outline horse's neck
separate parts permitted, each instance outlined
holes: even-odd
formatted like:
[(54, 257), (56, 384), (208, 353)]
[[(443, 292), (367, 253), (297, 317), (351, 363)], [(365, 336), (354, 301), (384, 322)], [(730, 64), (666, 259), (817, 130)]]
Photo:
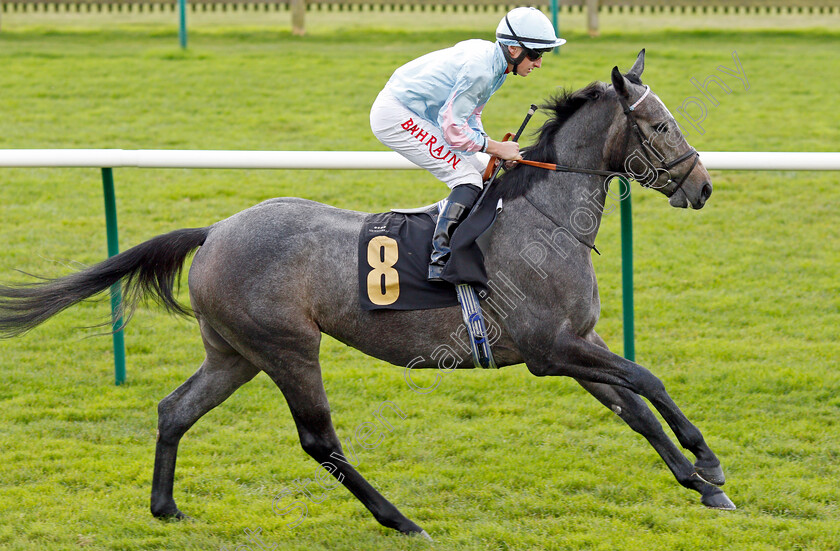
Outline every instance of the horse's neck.
[[(549, 219), (555, 226), (565, 229), (585, 244), (592, 245), (599, 229), (608, 191), (608, 178), (604, 176), (547, 171), (545, 176), (536, 180), (525, 198), (539, 214)], [(556, 138), (557, 164), (586, 169), (607, 170), (608, 162), (606, 156), (612, 139), (610, 117), (604, 116), (573, 120), (561, 129)]]

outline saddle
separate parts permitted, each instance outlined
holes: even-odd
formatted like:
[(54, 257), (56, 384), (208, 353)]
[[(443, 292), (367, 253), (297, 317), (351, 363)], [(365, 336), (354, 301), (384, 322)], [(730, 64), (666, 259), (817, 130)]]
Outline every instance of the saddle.
[(502, 207), (501, 199), (494, 208), (484, 207), (473, 210), (454, 232), (451, 242), (452, 253), (443, 274), (443, 282), (427, 281), (432, 235), (439, 211), (439, 203), (415, 209), (397, 209), (384, 213), (370, 214), (365, 218), (359, 237), (358, 262), (359, 294), (361, 307), (366, 310), (388, 309), (395, 310), (435, 309), (453, 306), (459, 303), (455, 289), (456, 284), (469, 284), (481, 292), (481, 296), (489, 296), (488, 278), (484, 266), (484, 255), (493, 224)]
[(469, 340), (474, 364), (478, 368), (496, 368), (478, 297), (488, 298), (490, 293), (483, 252), (487, 247), (493, 224), (502, 207), (501, 198), (495, 206), (478, 205), (456, 229), (450, 242), (451, 254), (442, 275), (443, 281), (427, 281), (428, 265), (432, 248), (431, 239), (440, 209), (439, 203), (416, 209), (400, 209), (385, 213), (371, 214), (365, 218), (359, 237), (358, 266), (359, 292), (361, 307), (366, 310), (388, 309), (395, 310), (410, 310), (443, 308), (460, 304), (463, 320), (470, 336)]
[(431, 282), (426, 279), (431, 251), (431, 238), (438, 213), (437, 204), (417, 209), (412, 209), (408, 212), (390, 212), (368, 215), (365, 219), (359, 238), (358, 265), (359, 293), (362, 308), (366, 310), (386, 309), (403, 310), (430, 309), (448, 307), (457, 304), (457, 299), (453, 286), (444, 282)]

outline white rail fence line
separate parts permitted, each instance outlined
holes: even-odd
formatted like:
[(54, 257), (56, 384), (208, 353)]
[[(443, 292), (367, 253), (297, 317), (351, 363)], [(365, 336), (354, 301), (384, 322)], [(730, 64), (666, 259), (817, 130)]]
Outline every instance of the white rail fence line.
[[(394, 152), (352, 151), (228, 151), (196, 150), (133, 150), (111, 149), (0, 149), (0, 167), (17, 168), (60, 168), (65, 167), (86, 168), (181, 168), (204, 169), (364, 169), (401, 170), (420, 168)], [(722, 170), (840, 170), (840, 152), (700, 152), (701, 160), (707, 169)]]
[[(420, 168), (394, 152), (346, 151), (246, 151), (170, 150), (74, 149), (0, 149), (0, 168), (100, 168), (102, 173), (105, 206), (108, 253), (111, 257), (119, 252), (115, 194), (112, 169), (122, 168), (243, 169), (360, 169), (403, 170)], [(840, 171), (840, 152), (700, 152), (705, 168), (715, 170), (731, 170)], [(622, 202), (622, 274), (624, 322), (624, 354), (627, 359), (635, 360), (632, 279), (632, 218), (629, 194)], [(115, 284), (111, 290), (112, 313), (115, 317), (113, 337), (116, 385), (122, 384), (126, 378), (125, 344), (119, 315), (122, 298), (120, 284)]]

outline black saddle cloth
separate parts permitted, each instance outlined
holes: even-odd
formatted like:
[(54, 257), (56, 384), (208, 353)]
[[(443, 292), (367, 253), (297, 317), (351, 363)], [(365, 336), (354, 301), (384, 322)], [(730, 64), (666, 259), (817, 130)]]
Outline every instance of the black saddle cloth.
[(444, 282), (431, 282), (427, 280), (433, 230), (438, 216), (438, 209), (436, 204), (423, 212), (410, 214), (395, 212), (371, 214), (366, 217), (359, 236), (358, 273), (361, 308), (368, 310), (382, 309), (403, 310), (430, 309), (454, 306), (458, 303), (454, 285), (468, 283), (489, 295), (483, 252), (490, 230), (498, 212), (496, 205), (479, 205), (456, 229), (451, 240), (452, 254), (443, 273)]

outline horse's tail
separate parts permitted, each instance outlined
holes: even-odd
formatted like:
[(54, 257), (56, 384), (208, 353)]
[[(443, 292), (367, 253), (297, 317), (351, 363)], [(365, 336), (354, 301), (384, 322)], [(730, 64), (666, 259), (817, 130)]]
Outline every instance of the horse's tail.
[(122, 280), (124, 293), (123, 312), (127, 312), (126, 321), (138, 301), (148, 294), (168, 311), (182, 315), (191, 315), (190, 311), (177, 302), (173, 294), (173, 288), (179, 280), (185, 260), (192, 252), (204, 243), (211, 227), (201, 228), (177, 230), (151, 239), (82, 271), (63, 277), (40, 282), (0, 287), (0, 338), (14, 337), (27, 332), (68, 307), (105, 290)]

